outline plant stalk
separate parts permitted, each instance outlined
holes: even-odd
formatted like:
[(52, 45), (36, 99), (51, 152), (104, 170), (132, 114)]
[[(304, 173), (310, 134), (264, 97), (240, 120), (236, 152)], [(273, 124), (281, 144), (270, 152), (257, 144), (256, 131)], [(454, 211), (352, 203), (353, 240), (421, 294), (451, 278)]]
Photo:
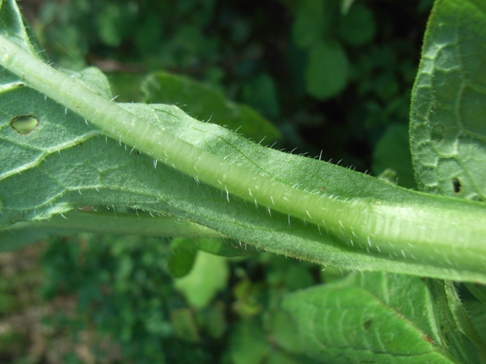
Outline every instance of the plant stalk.
[[(399, 203), (395, 201), (379, 201), (367, 199), (348, 199), (344, 196), (336, 198), (299, 189), (228, 162), (221, 157), (203, 150), (149, 123), (139, 119), (113, 102), (95, 93), (79, 81), (52, 68), (33, 55), (4, 36), (0, 36), (0, 64), (23, 79), (26, 85), (44, 94), (80, 115), (101, 130), (106, 135), (130, 146), (184, 173), (225, 192), (228, 196), (233, 195), (319, 226), (331, 237), (342, 241), (344, 249), (354, 249), (395, 260), (429, 264), (453, 270), (465, 269), (476, 273), (477, 280), (486, 281), (484, 270), (486, 263), (486, 210), (482, 204), (472, 202), (421, 194), (397, 188), (397, 193), (405, 196)], [(407, 203), (407, 195), (414, 195), (414, 203)], [(417, 195), (421, 196), (421, 202), (417, 204)]]

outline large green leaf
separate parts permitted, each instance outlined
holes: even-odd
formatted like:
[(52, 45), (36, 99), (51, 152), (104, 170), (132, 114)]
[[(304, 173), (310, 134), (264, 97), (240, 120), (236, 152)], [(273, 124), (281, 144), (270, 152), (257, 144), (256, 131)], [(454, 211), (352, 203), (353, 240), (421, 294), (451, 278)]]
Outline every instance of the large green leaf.
[(447, 300), (446, 291), (451, 283), (426, 280), (416, 277), (378, 273), (352, 274), (341, 281), (313, 288), (290, 295), (284, 300), (283, 306), (293, 317), (299, 328), (299, 341), (294, 347), (322, 363), (360, 363), (364, 362), (385, 363), (477, 363), (479, 359), (477, 350), (462, 332), (457, 328)]
[(486, 75), (486, 65), (483, 61), (486, 53), (486, 2), (479, 0), (438, 0), (435, 5), (428, 25), (418, 74), (413, 91), (411, 115), (411, 147), (418, 185), (421, 190), (440, 194), (484, 201), (486, 197)]
[[(0, 35), (0, 64), (22, 77), (13, 87), (8, 73), (2, 72), (0, 98), (0, 137), (1, 163), (0, 176), (1, 226), (7, 228), (18, 222), (40, 220), (84, 206), (112, 206), (174, 216), (202, 225), (234, 239), (271, 251), (323, 264), (358, 270), (379, 270), (460, 280), (486, 282), (484, 267), (486, 263), (486, 213), (483, 204), (427, 195), (405, 190), (360, 173), (314, 159), (284, 153), (255, 144), (217, 125), (196, 121), (176, 107), (167, 105), (115, 104), (107, 98), (106, 81), (100, 73), (92, 70), (78, 75), (69, 75), (56, 71), (32, 55), (32, 51), (9, 40), (16, 34), (8, 31)], [(28, 134), (20, 134), (11, 123), (25, 116), (39, 121)], [(0, 19), (14, 13), (15, 2), (3, 3)], [(117, 218), (114, 214), (111, 225), (117, 225)]]
[[(486, 51), (486, 2), (477, 0), (440, 0), (435, 3), (427, 28), (419, 70), (412, 94), (411, 123), (410, 130), (411, 150), (417, 183), (420, 189), (427, 192), (467, 199), (485, 201), (486, 177), (485, 171), (486, 159), (486, 123), (484, 118), (486, 91), (485, 65), (482, 60)], [(479, 343), (480, 339), (460, 303), (449, 297), (452, 313), (462, 331), (477, 343), (478, 347), (486, 347)], [(469, 283), (468, 288), (475, 294), (481, 297), (479, 288)]]
[[(32, 103), (8, 103), (11, 107), (9, 116), (3, 122), (5, 126), (13, 115), (31, 114), (37, 110), (50, 111), (49, 115), (36, 112), (40, 121), (38, 129), (27, 135), (21, 135), (9, 127), (3, 129), (2, 140), (7, 149), (23, 157), (6, 159), (12, 164), (3, 163), (0, 191), (4, 206), (0, 218), (5, 226), (17, 221), (38, 220), (85, 205), (114, 205), (155, 212), (176, 214), (217, 230), (226, 235), (272, 250), (293, 255), (305, 254), (308, 259), (352, 268), (361, 267), (415, 271), (417, 261), (410, 264), (395, 261), (395, 256), (382, 256), (367, 249), (353, 251), (351, 243), (344, 247), (330, 236), (321, 235), (316, 227), (309, 226), (292, 217), (247, 203), (227, 193), (200, 183), (170, 168), (113, 141), (102, 137), (82, 120), (44, 97), (26, 88), (20, 88), (9, 94), (13, 100), (20, 98)], [(164, 106), (139, 106), (128, 104), (123, 106), (139, 113), (145, 119), (160, 116), (166, 128), (180, 129), (181, 136), (202, 144), (202, 148), (222, 152), (228, 158), (245, 156), (245, 166), (251, 170), (260, 168), (270, 174), (279, 173), (275, 160), (284, 165), (288, 174), (279, 177), (288, 184), (306, 181), (306, 188), (315, 190), (324, 185), (329, 194), (337, 194), (351, 197), (365, 194), (382, 198), (393, 193), (395, 187), (336, 166), (255, 146), (251, 143), (212, 124), (200, 124), (176, 109)], [(183, 134), (195, 127), (201, 131), (193, 134)], [(112, 224), (117, 224), (117, 218), (114, 214)], [(103, 157), (99, 158), (99, 150), (103, 150)], [(238, 145), (237, 155), (232, 146)]]

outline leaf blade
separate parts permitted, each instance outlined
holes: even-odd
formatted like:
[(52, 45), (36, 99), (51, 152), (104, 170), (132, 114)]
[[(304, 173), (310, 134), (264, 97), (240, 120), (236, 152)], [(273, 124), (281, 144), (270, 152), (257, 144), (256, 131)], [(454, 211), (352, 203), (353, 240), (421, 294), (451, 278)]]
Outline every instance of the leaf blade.
[[(431, 362), (438, 363), (475, 362), (477, 355), (467, 338), (456, 330), (449, 311), (436, 308), (437, 301), (445, 296), (441, 282), (428, 281), (415, 277), (374, 273), (352, 274), (341, 281), (313, 288), (289, 295), (283, 302), (283, 308), (291, 314), (299, 327), (301, 351), (322, 362), (329, 361), (339, 363), (361, 362), (365, 360), (382, 363), (416, 363)], [(449, 352), (455, 354), (456, 358), (451, 357)], [(442, 300), (441, 306), (448, 305)], [(441, 313), (436, 314), (436, 309)], [(471, 349), (469, 353), (466, 348)]]
[[(120, 206), (160, 213), (170, 213), (208, 227), (223, 234), (264, 249), (315, 262), (362, 270), (383, 270), (459, 280), (486, 282), (485, 261), (486, 212), (482, 204), (429, 196), (404, 190), (362, 174), (316, 160), (283, 153), (254, 144), (216, 125), (198, 122), (175, 107), (165, 105), (121, 105), (113, 103), (79, 80), (54, 70), (14, 43), (0, 35), (0, 63), (21, 75), (28, 85), (41, 92), (35, 97), (31, 90), (32, 103), (16, 110), (2, 118), (1, 141), (12, 159), (19, 161), (22, 174), (16, 169), (1, 170), (0, 198), (3, 202), (2, 225), (7, 226), (15, 222), (42, 219), (86, 205)], [(26, 136), (14, 135), (8, 123), (10, 118), (18, 116), (45, 112), (37, 128)], [(33, 149), (35, 155), (28, 158), (15, 158), (23, 153), (22, 148)], [(109, 159), (98, 158), (101, 149)], [(95, 127), (85, 124), (83, 118), (92, 122)], [(62, 106), (50, 101), (48, 96), (58, 101)], [(12, 93), (14, 89), (6, 89), (4, 95)], [(79, 117), (67, 110), (72, 110), (83, 116)], [(143, 152), (144, 156), (130, 153)], [(100, 134), (106, 135), (105, 143)]]
[(411, 148), (416, 176), (419, 187), (423, 191), (463, 198), (484, 201), (486, 196), (486, 175), (483, 167), (486, 162), (486, 128), (483, 117), (486, 94), (485, 64), (480, 61), (486, 50), (485, 42), (486, 8), (484, 2), (472, 0), (460, 1), (442, 1), (436, 1), (426, 32), (421, 62), (412, 95), (411, 120)]

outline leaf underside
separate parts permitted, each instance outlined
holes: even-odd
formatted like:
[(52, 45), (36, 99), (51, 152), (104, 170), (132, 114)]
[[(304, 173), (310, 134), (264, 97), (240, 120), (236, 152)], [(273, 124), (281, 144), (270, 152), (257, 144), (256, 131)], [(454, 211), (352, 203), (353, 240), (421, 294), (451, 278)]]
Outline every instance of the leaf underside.
[(298, 326), (300, 341), (295, 345), (303, 352), (320, 362), (345, 363), (360, 363), (365, 362), (392, 363), (474, 363), (478, 360), (471, 343), (456, 327), (449, 309), (445, 293), (445, 286), (451, 283), (422, 279), (415, 277), (382, 273), (371, 273), (361, 274), (355, 273), (338, 282), (312, 288), (291, 295), (284, 299), (283, 308), (289, 312)]
[[(321, 263), (356, 270), (379, 270), (468, 280), (480, 274), (469, 275), (463, 271), (410, 261), (400, 261), (401, 257), (381, 255), (368, 250), (358, 250), (333, 236), (322, 232), (316, 226), (229, 194), (223, 189), (211, 187), (156, 161), (131, 147), (109, 138), (65, 107), (26, 87), (20, 78), (0, 68), (0, 228), (0, 240), (18, 222), (41, 221), (83, 206), (107, 206), (126, 211), (147, 211), (155, 215), (172, 216), (202, 225), (222, 234), (264, 249)], [(289, 295), (283, 305), (299, 326), (300, 343), (296, 343), (296, 350), (322, 362), (344, 363), (369, 361), (387, 363), (458, 363), (477, 362), (476, 351), (457, 328), (448, 306), (446, 290), (453, 291), (449, 283), (386, 273), (352, 274), (341, 281)], [(412, 151), (419, 186), (425, 191), (482, 200), (485, 191), (478, 165), (482, 165), (484, 133), (480, 122), (483, 75), (478, 71), (480, 63), (466, 57), (473, 50), (458, 43), (459, 34), (463, 43), (480, 43), (475, 18), (467, 24), (445, 34), (429, 29), (424, 55), (414, 92), (412, 115)], [(156, 125), (181, 139), (252, 171), (319, 195), (340, 196), (345, 199), (423, 203), (422, 197), (364, 175), (316, 160), (283, 153), (256, 145), (216, 125), (197, 122), (176, 107), (165, 105), (119, 104), (142, 120)], [(13, 38), (34, 53), (19, 19), (2, 12), (0, 33)], [(106, 78), (97, 70), (90, 69), (73, 75), (98, 94), (111, 98)], [(472, 8), (484, 13), (479, 1), (450, 2), (440, 10), (446, 9), (447, 22), (462, 22)], [(20, 116), (38, 120), (28, 125), (25, 133), (16, 127)], [(431, 21), (441, 20), (442, 13), (437, 11)], [(463, 66), (459, 70), (453, 63), (460, 60)], [(150, 85), (156, 87), (156, 77), (152, 77)], [(136, 220), (137, 214), (125, 214)]]
[(483, 59), (486, 52), (486, 2), (479, 0), (466, 1), (438, 1), (431, 16), (426, 34), (420, 65), (412, 96), (411, 121), (410, 133), (413, 161), (419, 188), (426, 192), (482, 201), (486, 199), (486, 114), (486, 64)]
[[(370, 240), (358, 249), (350, 238), (339, 232), (322, 231), (318, 226), (261, 205), (257, 202), (236, 197), (223, 188), (211, 187), (150, 158), (131, 147), (102, 135), (102, 130), (97, 129), (65, 107), (26, 87), (21, 79), (2, 69), (0, 73), (0, 148), (3, 152), (0, 156), (1, 167), (0, 174), (0, 226), (6, 228), (18, 222), (41, 220), (84, 206), (110, 206), (174, 216), (202, 225), (234, 239), (254, 245), (258, 248), (327, 265), (335, 265), (346, 269), (379, 270), (461, 280), (485, 280), (483, 271), (473, 267), (457, 269), (455, 263), (433, 258), (426, 254), (420, 259), (402, 249), (388, 254), (382, 254), (380, 249), (372, 247)], [(253, 143), (217, 125), (196, 121), (176, 107), (167, 105), (117, 104), (136, 116), (140, 123), (149, 123), (173, 136), (219, 158), (223, 162), (237, 165), (252, 173), (305, 192), (315, 199), (327, 198), (359, 203), (381, 206), (383, 201), (391, 203), (391, 210), (406, 201), (410, 208), (433, 204), (429, 197), (413, 193), (363, 174), (317, 160), (280, 152)], [(70, 78), (77, 79), (94, 92), (107, 98), (111, 98), (106, 78), (97, 70), (89, 69), (79, 74), (69, 74)], [(4, 35), (24, 42), (23, 47), (33, 52), (19, 27), (5, 26), (6, 12), (2, 11)], [(12, 121), (25, 116), (38, 120), (30, 132), (22, 134), (14, 126)], [(475, 265), (480, 264), (481, 255), (471, 252)], [(434, 247), (437, 258), (441, 258), (442, 250)], [(409, 231), (407, 228), (399, 233), (403, 239)], [(395, 230), (396, 223), (391, 220), (390, 227)], [(221, 175), (226, 172), (222, 166)], [(474, 212), (479, 206), (472, 206)]]

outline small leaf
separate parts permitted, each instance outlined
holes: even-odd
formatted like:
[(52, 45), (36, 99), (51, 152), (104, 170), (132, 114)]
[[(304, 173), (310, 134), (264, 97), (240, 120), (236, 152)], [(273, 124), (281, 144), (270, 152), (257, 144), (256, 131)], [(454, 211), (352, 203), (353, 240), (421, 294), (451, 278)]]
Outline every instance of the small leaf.
[(293, 38), (296, 45), (302, 48), (306, 48), (309, 47), (320, 40), (324, 34), (323, 30), (326, 26), (325, 20), (328, 19), (325, 15), (325, 2), (318, 0), (305, 0), (301, 2), (297, 12), (296, 18), (293, 25)]
[(467, 312), (477, 331), (481, 336), (483, 342), (486, 342), (486, 303), (477, 301), (466, 301), (465, 303)]
[(411, 162), (411, 156), (409, 151), (408, 128), (402, 125), (393, 124), (388, 126), (384, 134), (378, 142), (373, 152), (373, 172), (376, 176), (389, 168), (395, 171), (396, 175), (392, 182), (408, 188), (414, 188), (416, 185), (414, 178), (413, 169)]
[(171, 326), (175, 336), (180, 339), (194, 343), (200, 341), (200, 334), (199, 336), (196, 320), (194, 316), (194, 312), (189, 309), (185, 308), (183, 309), (175, 309), (170, 311), (170, 318)]
[(202, 252), (200, 252), (197, 257), (193, 268), (189, 274), (182, 278), (176, 280), (175, 284), (178, 290), (181, 291), (191, 305), (197, 309), (201, 309), (207, 306), (217, 293), (217, 292), (225, 287), (228, 277), (228, 269), (226, 259)]
[(342, 47), (337, 43), (333, 43), (321, 41), (313, 46), (310, 50), (308, 62), (305, 73), (306, 87), (307, 91), (313, 96), (322, 100), (330, 98), (339, 93), (347, 85), (348, 71), (348, 59)]
[(93, 14), (99, 37), (102, 42), (111, 47), (116, 47), (120, 45), (122, 41), (123, 29), (130, 29), (130, 25), (126, 24), (128, 19), (123, 18), (123, 14), (122, 7), (115, 4), (107, 3)]
[(265, 332), (262, 329), (258, 324), (252, 321), (247, 321), (243, 320), (236, 325), (230, 339), (230, 354), (232, 362), (236, 364), (262, 363), (269, 352), (269, 347), (266, 342)]
[(217, 339), (222, 339), (228, 327), (226, 307), (225, 303), (221, 302), (216, 302), (216, 303), (208, 307), (201, 313), (204, 321), (204, 326), (208, 333), (210, 337)]
[(344, 41), (353, 46), (362, 46), (372, 41), (376, 31), (376, 26), (373, 14), (366, 6), (358, 3), (353, 6), (346, 15), (340, 17), (339, 28), (339, 33)]
[(16, 4), (15, 0), (9, 0), (4, 3), (2, 1), (0, 4), (1, 13), (0, 11), (0, 35), (2, 35), (11, 38), (13, 42), (27, 50), (38, 58), (35, 48), (30, 41), (29, 36), (24, 25), (20, 12)]
[(243, 85), (242, 91), (243, 101), (261, 112), (268, 117), (275, 118), (279, 115), (279, 107), (277, 93), (274, 80), (266, 73), (262, 73)]
[(241, 242), (229, 241), (222, 239), (204, 239), (202, 238), (197, 241), (199, 249), (208, 253), (224, 257), (230, 257), (249, 256), (257, 253), (256, 247)]
[(482, 284), (466, 283), (466, 286), (471, 293), (482, 303), (486, 305), (486, 285)]
[(248, 137), (260, 140), (265, 137), (267, 141), (274, 141), (280, 136), (278, 130), (269, 122), (252, 109), (246, 106), (227, 101), (223, 95), (204, 85), (184, 77), (170, 74), (163, 72), (158, 72), (150, 75), (146, 78), (142, 84), (142, 90), (146, 95), (146, 102), (174, 104), (179, 106), (192, 116), (200, 120), (210, 121), (220, 125), (224, 125), (230, 129), (236, 130)]
[(139, 102), (143, 101), (145, 97), (140, 87), (142, 82), (146, 76), (142, 74), (125, 72), (112, 72), (108, 74), (110, 82), (111, 88), (114, 95), (117, 95), (117, 102)]
[(296, 344), (300, 338), (298, 338), (299, 334), (296, 324), (292, 318), (287, 311), (283, 310), (277, 310), (272, 313), (270, 319), (271, 331), (272, 339), (279, 347), (288, 352), (295, 354), (300, 354), (299, 348)]
[(191, 270), (193, 266), (197, 256), (198, 251), (197, 247), (197, 243), (192, 239), (180, 238), (175, 238), (171, 243), (171, 253), (167, 260), (167, 267), (171, 275), (176, 278), (180, 278), (187, 275)]

